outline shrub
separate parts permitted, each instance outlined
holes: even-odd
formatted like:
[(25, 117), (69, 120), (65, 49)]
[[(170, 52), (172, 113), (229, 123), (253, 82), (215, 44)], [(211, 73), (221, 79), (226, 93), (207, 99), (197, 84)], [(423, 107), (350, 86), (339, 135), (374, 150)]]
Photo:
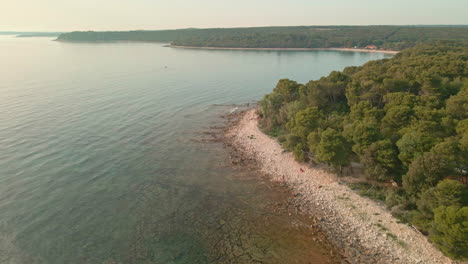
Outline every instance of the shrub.
[(434, 210), (435, 216), (433, 226), (433, 230), (430, 236), (431, 240), (448, 256), (458, 259), (467, 260), (468, 258), (468, 207), (450, 206), (448, 207), (442, 206)]

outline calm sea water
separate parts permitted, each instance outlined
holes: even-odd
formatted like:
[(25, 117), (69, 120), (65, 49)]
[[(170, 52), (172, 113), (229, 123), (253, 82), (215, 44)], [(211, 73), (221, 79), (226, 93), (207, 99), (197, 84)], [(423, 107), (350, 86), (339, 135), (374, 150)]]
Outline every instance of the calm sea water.
[(203, 132), (224, 122), (219, 116), (233, 110), (232, 104), (241, 104), (258, 100), (272, 89), (280, 78), (289, 78), (303, 82), (326, 75), (331, 71), (381, 58), (386, 55), (327, 51), (299, 52), (215, 51), (171, 49), (160, 44), (130, 43), (100, 44), (75, 44), (54, 42), (47, 38), (20, 39), (3, 35), (0, 39), (0, 263), (252, 263), (255, 259), (269, 263), (302, 263), (306, 260), (330, 260), (323, 246), (314, 242), (306, 227), (301, 227), (295, 217), (276, 209), (286, 196), (248, 170), (229, 166), (229, 152), (219, 143), (204, 142), (207, 137)]

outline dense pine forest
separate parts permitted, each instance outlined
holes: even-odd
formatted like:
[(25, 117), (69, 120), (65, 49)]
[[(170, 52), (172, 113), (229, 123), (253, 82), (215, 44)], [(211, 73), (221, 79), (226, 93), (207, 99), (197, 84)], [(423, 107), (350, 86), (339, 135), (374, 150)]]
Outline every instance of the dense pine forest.
[(468, 72), (468, 43), (445, 42), (436, 44), (421, 44), (403, 51), (392, 58), (369, 62), (361, 67), (349, 67), (340, 72), (332, 72), (329, 76), (303, 84), (287, 79), (280, 80), (275, 89), (260, 102), (261, 128), (279, 140), (284, 148), (294, 153), (297, 160), (314, 164), (326, 164), (340, 174), (350, 174), (351, 167), (360, 168), (365, 176), (365, 188), (361, 190), (362, 194), (384, 201), (395, 217), (414, 226), (427, 235), (446, 255), (459, 259), (468, 259)]
[(61, 34), (57, 39), (61, 41), (90, 42), (128, 41), (163, 42), (170, 42), (176, 46), (215, 47), (250, 48), (321, 48), (364, 47), (368, 45), (375, 45), (382, 49), (400, 50), (411, 47), (418, 43), (442, 40), (455, 40), (468, 41), (468, 27), (442, 26), (341, 26), (303, 26), (301, 27), (273, 27), (239, 28), (188, 29), (151, 31), (101, 32), (88, 31), (84, 32), (74, 32)]

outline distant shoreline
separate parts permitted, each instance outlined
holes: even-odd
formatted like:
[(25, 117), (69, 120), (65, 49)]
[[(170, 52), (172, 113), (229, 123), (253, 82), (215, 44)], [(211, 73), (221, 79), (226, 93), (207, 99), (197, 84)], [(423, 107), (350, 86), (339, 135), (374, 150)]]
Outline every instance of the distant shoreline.
[(223, 47), (206, 47), (186, 46), (169, 45), (166, 47), (185, 49), (193, 49), (216, 50), (241, 50), (264, 51), (322, 51), (326, 50), (335, 51), (358, 52), (376, 53), (395, 54), (399, 53), (401, 51), (387, 50), (373, 50), (369, 49), (349, 48), (245, 48)]
[[(243, 51), (241, 50), (252, 51), (337, 51), (354, 52), (377, 53), (391, 54), (394, 55), (401, 51), (387, 50), (375, 50), (359, 48), (246, 48), (224, 47), (207, 47), (187, 46), (171, 45), (169, 44), (164, 47), (183, 49), (189, 49), (212, 50), (236, 50)], [(160, 44), (168, 42), (163, 41), (125, 41), (121, 40), (111, 41), (75, 41), (65, 40), (57, 38), (53, 41), (69, 43), (131, 43), (155, 43)]]

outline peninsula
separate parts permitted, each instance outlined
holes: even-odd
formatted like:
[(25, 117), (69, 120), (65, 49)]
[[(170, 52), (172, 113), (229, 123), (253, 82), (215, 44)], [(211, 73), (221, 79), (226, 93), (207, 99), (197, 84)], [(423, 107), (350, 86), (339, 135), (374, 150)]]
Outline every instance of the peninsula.
[(280, 80), (276, 88), (261, 101), (257, 110), (251, 110), (243, 114), (238, 122), (227, 132), (227, 142), (248, 159), (256, 160), (260, 170), (270, 176), (272, 180), (286, 183), (298, 194), (295, 198), (297, 205), (318, 217), (319, 224), (337, 246), (343, 248), (345, 255), (360, 263), (452, 263), (451, 259), (468, 260), (468, 190), (467, 186), (468, 150), (468, 46), (464, 43), (420, 44), (402, 52), (392, 58), (369, 62), (360, 67), (349, 67), (341, 72), (333, 72), (328, 76), (303, 85), (287, 79)]
[(67, 42), (113, 42), (124, 41), (157, 42), (171, 43), (172, 46), (198, 47), (225, 48), (277, 48), (300, 49), (325, 48), (363, 48), (396, 51), (411, 47), (419, 43), (425, 43), (444, 40), (468, 41), (468, 27), (452, 26), (297, 26), (293, 27), (268, 27), (189, 29), (146, 31), (142, 30), (136, 31), (110, 31), (104, 32), (86, 31), (63, 33), (56, 40)]

